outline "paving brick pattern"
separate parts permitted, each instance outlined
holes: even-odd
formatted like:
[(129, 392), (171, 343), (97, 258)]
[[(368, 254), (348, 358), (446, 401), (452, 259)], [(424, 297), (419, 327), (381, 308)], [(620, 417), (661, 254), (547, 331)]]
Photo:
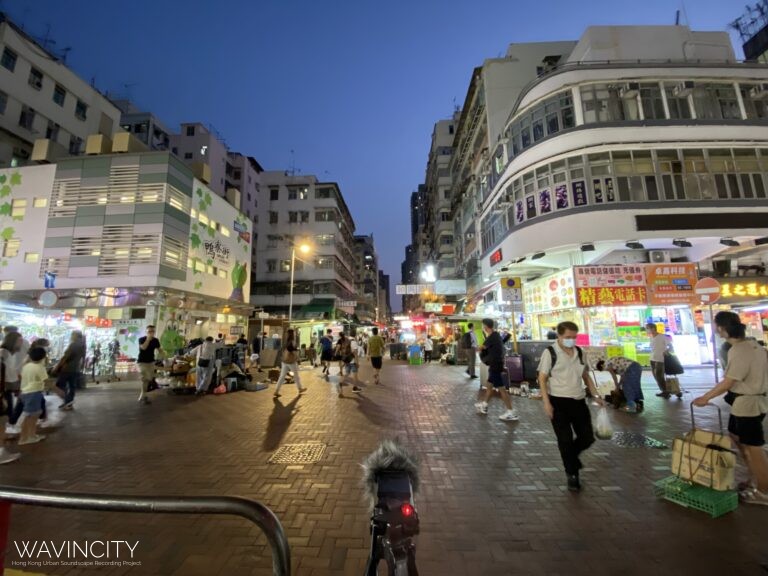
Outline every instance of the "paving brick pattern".
[[(517, 399), (520, 423), (498, 421), (502, 406), (496, 399), (485, 418), (474, 413), (478, 382), (465, 379), (462, 368), (435, 365), (417, 366), (387, 361), (381, 386), (368, 385), (360, 396), (345, 388), (344, 399), (314, 371), (304, 370), (301, 380), (310, 390), (299, 398), (294, 387), (285, 386), (281, 400), (273, 402), (271, 390), (201, 398), (157, 395), (152, 406), (138, 406), (135, 394), (124, 390), (87, 390), (78, 397), (75, 409), (44, 443), (22, 448), (24, 459), (0, 469), (3, 484), (62, 490), (131, 494), (238, 495), (262, 501), (280, 517), (290, 540), (294, 575), (362, 575), (368, 552), (368, 511), (361, 492), (359, 463), (382, 438), (398, 437), (421, 457), (422, 488), (416, 499), (421, 519), (417, 558), (422, 575), (548, 574), (553, 575), (712, 574), (745, 575), (768, 574), (768, 508), (743, 506), (718, 520), (654, 498), (651, 483), (669, 474), (670, 451), (623, 447), (599, 440), (584, 458), (584, 491), (576, 496), (564, 490), (564, 475), (552, 432), (539, 400)], [(258, 528), (239, 518), (81, 512), (16, 506), (12, 515), (11, 539), (141, 540), (136, 555), (142, 567), (88, 568), (39, 568), (31, 571), (49, 574), (269, 575), (271, 554)], [(611, 413), (616, 428), (669, 442), (690, 427), (687, 402), (713, 378), (703, 370), (683, 377), (685, 401), (656, 399), (650, 375), (644, 375), (647, 411), (641, 416)], [(300, 465), (268, 464), (269, 457), (282, 445), (316, 441), (328, 445), (320, 462)], [(714, 426), (712, 414), (702, 413), (702, 424)], [(371, 380), (367, 366), (360, 377)]]

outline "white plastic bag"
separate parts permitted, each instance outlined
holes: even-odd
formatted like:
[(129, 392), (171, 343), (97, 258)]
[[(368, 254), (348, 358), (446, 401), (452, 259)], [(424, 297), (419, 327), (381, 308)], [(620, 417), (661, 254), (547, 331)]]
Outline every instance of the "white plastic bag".
[(609, 418), (607, 409), (605, 407), (601, 407), (598, 412), (597, 419), (596, 434), (599, 439), (607, 440), (612, 438), (613, 432), (612, 426)]

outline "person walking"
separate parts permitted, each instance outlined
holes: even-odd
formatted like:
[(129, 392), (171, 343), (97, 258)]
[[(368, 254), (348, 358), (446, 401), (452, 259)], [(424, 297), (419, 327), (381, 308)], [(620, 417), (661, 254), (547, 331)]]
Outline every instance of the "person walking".
[(741, 501), (751, 504), (768, 505), (768, 455), (763, 448), (765, 441), (763, 426), (763, 421), (768, 410), (768, 357), (765, 350), (755, 341), (746, 338), (746, 327), (738, 317), (728, 316), (715, 316), (715, 325), (718, 335), (729, 343), (727, 368), (724, 378), (713, 388), (693, 401), (694, 406), (704, 407), (713, 399), (725, 393), (724, 401), (731, 406), (728, 429), (748, 467), (750, 479), (739, 486)]
[(614, 406), (631, 413), (642, 412), (644, 399), (641, 387), (642, 366), (637, 362), (626, 357), (618, 356), (603, 360), (599, 360), (595, 366), (598, 371), (607, 370), (612, 377), (615, 387), (613, 396), (618, 399), (623, 396), (626, 403), (624, 407), (620, 408), (620, 400), (614, 401)]
[(285, 381), (289, 371), (293, 374), (294, 381), (300, 394), (306, 391), (306, 388), (302, 387), (299, 374), (298, 363), (298, 350), (296, 346), (296, 339), (294, 329), (288, 329), (282, 351), (281, 364), (281, 371), (278, 379), (273, 397), (277, 398), (281, 396), (280, 389)]
[(582, 464), (579, 457), (581, 453), (592, 445), (595, 440), (590, 412), (585, 399), (584, 385), (602, 407), (604, 402), (599, 396), (584, 359), (582, 350), (575, 345), (579, 327), (574, 322), (566, 321), (558, 324), (557, 329), (558, 339), (542, 353), (538, 369), (538, 379), (545, 412), (552, 422), (567, 477), (567, 488), (572, 491), (579, 491), (581, 487), (579, 475)]
[(246, 372), (246, 360), (248, 353), (248, 341), (242, 333), (235, 343), (233, 361), (245, 375)]
[(213, 374), (216, 348), (213, 337), (209, 336), (189, 353), (195, 356), (196, 374), (196, 396), (201, 396), (205, 394), (209, 387), (211, 375)]
[(76, 330), (72, 332), (69, 345), (53, 371), (58, 376), (56, 386), (64, 392), (63, 402), (60, 406), (60, 410), (72, 410), (74, 407), (74, 400), (77, 388), (80, 383), (86, 352), (85, 339), (81, 331)]
[(262, 333), (253, 339), (252, 348), (253, 353), (256, 357), (256, 364), (258, 373), (263, 371), (260, 365), (261, 363), (261, 357), (267, 335), (266, 331)]
[(430, 363), (432, 359), (432, 355), (434, 347), (434, 343), (429, 334), (427, 334), (424, 342), (424, 346), (425, 362)]
[(21, 402), (16, 398), (20, 390), (20, 377), (19, 372), (21, 367), (18, 362), (18, 353), (22, 346), (22, 338), (20, 332), (12, 331), (4, 331), (4, 337), (0, 349), (0, 381), (2, 385), (2, 402), (5, 408), (3, 415), (7, 417), (7, 423), (2, 427), (3, 438), (7, 435), (13, 436), (18, 435), (20, 431), (16, 424), (15, 411), (17, 410), (16, 405)]
[(488, 366), (488, 381), (482, 398), (475, 406), (479, 414), (488, 415), (488, 402), (494, 390), (498, 391), (507, 410), (499, 418), (505, 421), (515, 421), (519, 419), (517, 411), (513, 409), (510, 396), (503, 375), (504, 368), (505, 348), (501, 336), (494, 328), (494, 321), (489, 318), (482, 319), (483, 331), (487, 337), (480, 349), (481, 361)]
[(376, 385), (380, 384), (380, 373), (382, 369), (385, 344), (383, 338), (379, 334), (379, 330), (377, 326), (372, 329), (372, 335), (367, 342), (367, 349), (368, 353), (374, 373), (374, 382)]
[(312, 368), (317, 368), (317, 354), (316, 345), (314, 339), (312, 339), (307, 350), (307, 354)]
[(45, 349), (41, 347), (32, 347), (29, 352), (29, 361), (21, 368), (21, 396), (23, 405), (24, 419), (22, 423), (19, 441), (19, 446), (39, 442), (46, 437), (36, 433), (37, 421), (43, 409), (45, 382), (49, 378), (44, 363), (47, 355)]
[(327, 381), (329, 374), (330, 368), (333, 357), (334, 344), (331, 329), (327, 329), (326, 334), (320, 339), (321, 361), (322, 371)]
[(339, 389), (341, 394), (341, 383), (349, 383), (350, 375), (354, 393), (362, 390), (360, 383), (358, 373), (359, 368), (358, 361), (358, 355), (360, 348), (356, 338), (349, 337), (344, 339), (344, 342), (340, 350), (343, 366), (343, 371), (340, 378), (340, 385)]
[(468, 366), (466, 372), (470, 379), (477, 379), (478, 377), (476, 373), (476, 363), (478, 347), (478, 342), (477, 337), (474, 331), (474, 326), (472, 322), (467, 325), (467, 332), (462, 337), (462, 343), (467, 355)]
[(649, 322), (645, 327), (650, 340), (651, 348), (651, 358), (650, 360), (652, 372), (660, 391), (656, 396), (668, 399), (671, 393), (666, 388), (664, 364), (664, 356), (670, 346), (664, 334), (659, 334), (657, 324)]
[(148, 325), (146, 331), (146, 335), (139, 338), (139, 352), (137, 362), (141, 379), (141, 388), (138, 400), (141, 403), (146, 405), (151, 403), (148, 393), (150, 385), (154, 380), (155, 376), (155, 351), (161, 348), (159, 340), (155, 336), (156, 328), (152, 325)]

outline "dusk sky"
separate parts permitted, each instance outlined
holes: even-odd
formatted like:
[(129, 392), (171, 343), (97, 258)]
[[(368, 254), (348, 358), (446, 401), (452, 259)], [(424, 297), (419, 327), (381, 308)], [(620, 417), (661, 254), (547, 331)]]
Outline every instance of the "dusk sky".
[(592, 0), (587, 2), (403, 0), (385, 2), (312, 0), (130, 1), (3, 0), (0, 6), (30, 34), (42, 38), (49, 26), (55, 49), (71, 47), (66, 63), (103, 92), (129, 97), (140, 107), (157, 114), (172, 131), (182, 122), (197, 121), (214, 126), (232, 150), (253, 156), (267, 169), (288, 169), (293, 161), (298, 172), (338, 182), (354, 217), (358, 234), (373, 233), (384, 271), (391, 275), (393, 308), (401, 307), (394, 293), (409, 236), (409, 195), (423, 180), (433, 124), (463, 102), (472, 70), (486, 59), (503, 55), (509, 43), (577, 39), (589, 24), (674, 24), (676, 9), (683, 9), (682, 19), (696, 30), (722, 30), (744, 11), (744, 0), (646, 0), (639, 2)]

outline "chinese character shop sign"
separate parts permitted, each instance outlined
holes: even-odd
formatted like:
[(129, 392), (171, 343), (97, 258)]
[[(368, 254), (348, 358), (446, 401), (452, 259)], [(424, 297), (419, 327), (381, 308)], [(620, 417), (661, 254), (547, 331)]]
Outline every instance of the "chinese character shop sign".
[(700, 303), (699, 297), (694, 290), (697, 280), (697, 274), (696, 265), (692, 263), (682, 263), (680, 264), (653, 264), (646, 266), (646, 278), (649, 291), (649, 304), (654, 305), (665, 306), (678, 304), (695, 306)]
[(751, 301), (768, 299), (768, 278), (764, 277), (742, 277), (738, 278), (720, 278), (720, 291), (721, 301), (728, 303), (747, 302)]
[(607, 265), (603, 266), (574, 266), (574, 275), (577, 297), (577, 304), (579, 308), (600, 307), (604, 306), (609, 307), (647, 304), (647, 293), (644, 269), (642, 265), (623, 266), (619, 265)]

